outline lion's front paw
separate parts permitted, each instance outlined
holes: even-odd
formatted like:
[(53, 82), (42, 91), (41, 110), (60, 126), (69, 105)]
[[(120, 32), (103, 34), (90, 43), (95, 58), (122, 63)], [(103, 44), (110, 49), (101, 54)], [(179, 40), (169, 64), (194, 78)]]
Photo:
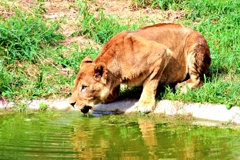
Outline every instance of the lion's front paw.
[(142, 113), (149, 113), (155, 109), (155, 104), (156, 106), (155, 101), (156, 100), (141, 100), (135, 104), (134, 107), (135, 109), (136, 107), (136, 110)]

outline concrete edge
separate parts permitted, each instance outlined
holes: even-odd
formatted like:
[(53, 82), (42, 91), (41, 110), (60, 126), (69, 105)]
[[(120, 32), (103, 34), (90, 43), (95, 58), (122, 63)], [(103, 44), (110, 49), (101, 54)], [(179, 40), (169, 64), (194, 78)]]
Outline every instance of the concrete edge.
[[(205, 103), (207, 104), (195, 103), (186, 103), (175, 101), (163, 100), (158, 101), (155, 110), (152, 112), (156, 114), (177, 115), (191, 115), (195, 118), (200, 119), (215, 121), (230, 123), (240, 125), (240, 107), (234, 106), (228, 110), (225, 105), (219, 104), (213, 104)], [(125, 100), (117, 101), (112, 103), (106, 104), (102, 104), (96, 105), (93, 112), (108, 113), (121, 113), (138, 112), (133, 106), (138, 101), (134, 99), (127, 99)], [(60, 99), (58, 100), (41, 100), (23, 101), (23, 103), (27, 105), (27, 109), (34, 110), (41, 110), (40, 104), (46, 104), (48, 109), (68, 111), (69, 110), (73, 110), (80, 111), (77, 109), (75, 109), (70, 106), (67, 99)], [(14, 103), (5, 101), (0, 99), (0, 110), (4, 110), (6, 111), (14, 109)]]

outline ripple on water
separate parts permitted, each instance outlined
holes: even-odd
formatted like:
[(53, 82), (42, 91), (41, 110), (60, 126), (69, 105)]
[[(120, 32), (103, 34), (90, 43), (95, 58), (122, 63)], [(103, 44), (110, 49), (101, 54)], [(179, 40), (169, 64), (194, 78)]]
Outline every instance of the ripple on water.
[(15, 114), (11, 115), (4, 115), (0, 117), (0, 159), (32, 159), (46, 160), (53, 159), (112, 159), (116, 158), (125, 159), (159, 159), (163, 158), (182, 159), (236, 159), (240, 158), (240, 133), (231, 129), (223, 129), (216, 127), (202, 127), (197, 125), (181, 124), (185, 122), (173, 122), (163, 118), (158, 119), (153, 117), (138, 116), (116, 115), (99, 116), (94, 117), (90, 116), (83, 116), (79, 113), (69, 113), (47, 114), (41, 113), (30, 115)]

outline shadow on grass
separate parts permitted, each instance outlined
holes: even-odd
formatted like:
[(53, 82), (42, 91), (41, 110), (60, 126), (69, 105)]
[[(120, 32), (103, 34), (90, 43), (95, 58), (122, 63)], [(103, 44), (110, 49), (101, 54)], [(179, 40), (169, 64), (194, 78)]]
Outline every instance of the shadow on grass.
[[(143, 88), (142, 86), (137, 86), (133, 87), (127, 87), (121, 90), (121, 91), (118, 98), (117, 97), (116, 101), (128, 99), (140, 99), (140, 98)], [(161, 100), (164, 96), (164, 94), (171, 93), (172, 93), (177, 96), (177, 91), (175, 87), (177, 83), (174, 83), (170, 84), (166, 84), (168, 85), (160, 84), (158, 86), (155, 98), (158, 100)], [(221, 74), (221, 70), (216, 70), (212, 69), (214, 70), (209, 71), (206, 75), (201, 77), (201, 80), (206, 83), (206, 82), (210, 82), (216, 78), (216, 77), (220, 72)], [(185, 79), (181, 82), (188, 80), (190, 78), (188, 74)], [(226, 71), (224, 70), (223, 72), (225, 73)], [(179, 81), (178, 83), (180, 83)], [(203, 84), (204, 86), (204, 83)]]
[[(118, 101), (128, 99), (140, 99), (140, 98), (143, 88), (142, 86), (137, 86), (133, 87), (128, 87), (123, 90), (122, 89), (118, 98), (115, 100)], [(155, 96), (157, 100), (160, 100), (163, 96), (163, 94), (167, 92), (168, 88), (169, 89), (174, 93), (176, 93), (175, 87), (176, 83), (175, 84), (163, 85), (159, 84), (158, 88), (157, 89), (156, 96)]]

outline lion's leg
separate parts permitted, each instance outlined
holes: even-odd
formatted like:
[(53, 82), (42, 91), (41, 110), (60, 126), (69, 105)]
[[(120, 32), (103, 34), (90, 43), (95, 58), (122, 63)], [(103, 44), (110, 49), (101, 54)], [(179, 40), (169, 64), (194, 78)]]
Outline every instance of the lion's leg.
[(143, 90), (140, 97), (139, 101), (134, 105), (134, 108), (137, 108), (137, 110), (143, 113), (148, 113), (155, 109), (156, 101), (155, 99), (157, 88), (163, 72), (168, 62), (169, 62), (170, 56), (166, 55), (166, 56), (159, 60), (154, 70), (144, 82), (143, 85)]
[(141, 94), (141, 96), (139, 100), (135, 105), (134, 107), (138, 109), (137, 110), (143, 113), (148, 113), (152, 111), (155, 107), (156, 103), (155, 97), (157, 88), (158, 87), (159, 79), (161, 78), (156, 78), (152, 80), (147, 80), (145, 81), (143, 86), (143, 90)]
[(190, 78), (187, 80), (181, 83), (178, 83), (176, 87), (178, 88), (180, 87), (181, 92), (185, 93), (189, 90), (187, 89), (193, 89), (203, 84), (202, 79), (204, 74), (205, 74), (208, 72), (209, 68), (211, 62), (210, 53), (208, 46), (205, 40), (200, 33), (197, 33), (192, 35), (188, 38), (191, 40), (187, 41), (186, 47), (187, 46), (189, 49), (188, 57), (187, 59), (188, 73)]
[(184, 93), (188, 93), (186, 92), (190, 89), (193, 89), (202, 85), (203, 83), (201, 79), (199, 79), (201, 78), (194, 75), (191, 75), (189, 79), (183, 82), (179, 83), (176, 85), (176, 89), (180, 88), (180, 92)]
[(197, 67), (195, 64), (197, 60), (196, 59), (196, 54), (198, 53), (191, 52), (188, 56), (188, 69), (189, 79), (180, 83), (178, 83), (176, 87), (177, 89), (180, 88), (180, 91), (183, 93), (187, 93), (187, 92), (189, 89), (193, 89), (201, 85), (202, 83), (202, 82), (200, 78), (201, 74), (198, 72)]

